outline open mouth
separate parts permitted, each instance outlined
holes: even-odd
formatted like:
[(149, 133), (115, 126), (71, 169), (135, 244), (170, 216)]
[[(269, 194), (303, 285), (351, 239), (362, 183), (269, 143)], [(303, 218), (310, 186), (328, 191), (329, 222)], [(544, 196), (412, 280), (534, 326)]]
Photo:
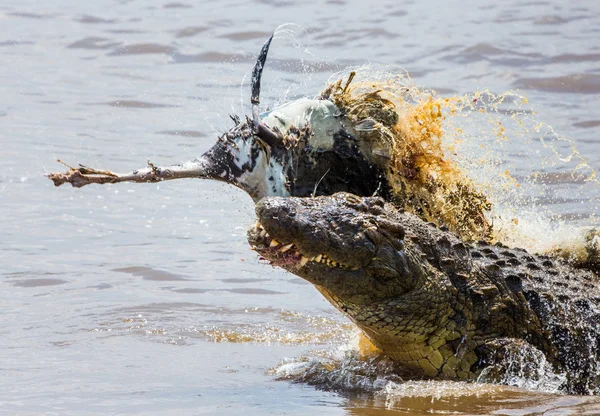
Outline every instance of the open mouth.
[(304, 255), (299, 247), (293, 242), (282, 242), (278, 241), (271, 236), (259, 221), (249, 233), (250, 236), (249, 240), (253, 249), (263, 257), (266, 261), (275, 266), (282, 266), (299, 268), (309, 265), (321, 265), (333, 268), (339, 268), (347, 270), (355, 270), (359, 269), (330, 259), (326, 254), (322, 253), (315, 256), (308, 256)]

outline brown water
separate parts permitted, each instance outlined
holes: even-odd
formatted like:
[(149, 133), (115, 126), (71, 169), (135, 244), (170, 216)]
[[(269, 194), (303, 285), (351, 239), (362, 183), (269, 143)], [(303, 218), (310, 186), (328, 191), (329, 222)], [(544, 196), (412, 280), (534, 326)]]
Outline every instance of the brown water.
[[(157, 1), (41, 2), (7, 0), (0, 5), (0, 92), (1, 169), (0, 174), (0, 413), (9, 415), (192, 414), (287, 414), (291, 415), (474, 414), (518, 415), (600, 414), (600, 399), (559, 395), (536, 390), (463, 383), (415, 382), (375, 386), (370, 393), (328, 392), (281, 378), (282, 363), (335, 354), (351, 345), (352, 326), (303, 280), (259, 263), (245, 242), (245, 229), (253, 220), (252, 201), (240, 191), (217, 183), (190, 180), (150, 185), (91, 186), (82, 189), (56, 188), (42, 174), (63, 169), (54, 159), (123, 171), (142, 166), (147, 159), (163, 164), (187, 160), (202, 153), (229, 124), (228, 113), (249, 114), (249, 74), (259, 48), (275, 26), (292, 21), (296, 37), (281, 31), (273, 43), (263, 82), (263, 104), (271, 106), (296, 97), (317, 95), (333, 72), (369, 62), (408, 68), (415, 82), (448, 95), (469, 93), (487, 88), (496, 93), (519, 87), (534, 107), (537, 118), (572, 140), (592, 168), (600, 169), (600, 2), (391, 1), (375, 5), (359, 1), (329, 1), (316, 4), (294, 1)], [(547, 165), (543, 193), (536, 201), (538, 209), (552, 208), (574, 221), (588, 218), (598, 208), (597, 189)], [(510, 169), (517, 179), (529, 176), (541, 163), (514, 144), (506, 146), (513, 159)]]

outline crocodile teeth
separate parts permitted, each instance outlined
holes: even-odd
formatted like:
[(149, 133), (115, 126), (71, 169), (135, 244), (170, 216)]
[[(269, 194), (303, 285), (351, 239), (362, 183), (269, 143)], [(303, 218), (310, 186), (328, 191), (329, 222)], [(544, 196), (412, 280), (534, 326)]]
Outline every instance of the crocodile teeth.
[(265, 229), (262, 229), (261, 234), (260, 232), (260, 237), (263, 238), (265, 237), (267, 233)]
[(269, 247), (272, 248), (277, 246), (280, 244), (275, 240), (273, 239), (270, 244)]
[(280, 252), (284, 253), (290, 249), (293, 245), (293, 243), (290, 243), (290, 244), (283, 246), (280, 250)]
[(314, 259), (317, 262), (321, 262), (322, 258), (322, 254), (317, 255)]
[(303, 266), (310, 260), (307, 257), (303, 256), (302, 257), (300, 263), (301, 266)]

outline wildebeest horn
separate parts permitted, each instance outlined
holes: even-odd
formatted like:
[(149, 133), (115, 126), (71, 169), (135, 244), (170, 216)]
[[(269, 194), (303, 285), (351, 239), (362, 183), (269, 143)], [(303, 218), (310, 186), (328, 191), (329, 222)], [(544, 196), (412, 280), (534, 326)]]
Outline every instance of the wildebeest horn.
[(252, 72), (252, 77), (251, 84), (252, 92), (251, 101), (252, 105), (258, 105), (260, 102), (259, 98), (260, 94), (261, 82), (262, 71), (264, 67), (271, 42), (273, 38), (273, 34), (262, 47), (262, 48)]
[(253, 122), (253, 127), (256, 135), (269, 145), (272, 147), (278, 144), (282, 141), (281, 135), (273, 131), (265, 124), (261, 121), (259, 112), (261, 79), (262, 73), (272, 39), (273, 39), (273, 35), (271, 35), (262, 48), (252, 72), (251, 86), (252, 92), (251, 98)]

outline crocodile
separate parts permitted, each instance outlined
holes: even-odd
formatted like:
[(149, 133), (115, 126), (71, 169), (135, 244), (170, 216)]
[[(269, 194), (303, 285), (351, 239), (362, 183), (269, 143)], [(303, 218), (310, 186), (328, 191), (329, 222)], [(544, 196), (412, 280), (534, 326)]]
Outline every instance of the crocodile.
[(381, 354), (395, 362), (402, 377), (511, 383), (511, 376), (542, 377), (547, 368), (559, 377), (560, 390), (570, 394), (600, 394), (600, 293), (597, 276), (590, 270), (577, 269), (557, 258), (532, 254), (523, 249), (484, 242), (466, 243), (445, 228), (436, 226), (377, 197), (362, 197), (347, 193), (337, 193), (331, 196), (300, 198), (266, 197), (256, 204), (258, 222), (248, 232), (248, 241), (262, 258), (310, 282), (332, 304), (352, 320)]

